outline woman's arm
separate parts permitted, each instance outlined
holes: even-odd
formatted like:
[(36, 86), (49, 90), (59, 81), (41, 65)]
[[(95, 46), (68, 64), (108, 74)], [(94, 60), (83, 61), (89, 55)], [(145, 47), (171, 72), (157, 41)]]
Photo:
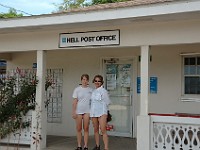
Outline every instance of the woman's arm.
[(104, 100), (107, 106), (111, 103), (108, 93), (108, 91), (106, 90), (104, 90), (104, 95), (103, 93), (104, 97)]
[(77, 116), (76, 111), (78, 100), (77, 98), (74, 98), (72, 105), (72, 118), (75, 119), (76, 119)]

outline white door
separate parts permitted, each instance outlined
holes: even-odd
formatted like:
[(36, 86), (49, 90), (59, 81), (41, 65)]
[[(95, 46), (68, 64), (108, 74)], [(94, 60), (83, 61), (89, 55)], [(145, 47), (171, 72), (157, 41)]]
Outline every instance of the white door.
[(132, 85), (133, 81), (133, 60), (131, 59), (119, 59), (114, 58), (110, 59), (104, 59), (103, 62), (105, 83), (104, 85), (107, 90), (108, 90), (109, 94), (111, 100), (110, 111), (112, 115), (112, 121), (108, 123), (109, 125), (113, 126), (113, 130), (108, 131), (109, 136), (110, 135), (128, 137), (132, 137), (133, 135), (133, 122), (134, 124), (133, 117), (133, 105), (132, 101), (133, 101), (132, 97), (133, 91)]

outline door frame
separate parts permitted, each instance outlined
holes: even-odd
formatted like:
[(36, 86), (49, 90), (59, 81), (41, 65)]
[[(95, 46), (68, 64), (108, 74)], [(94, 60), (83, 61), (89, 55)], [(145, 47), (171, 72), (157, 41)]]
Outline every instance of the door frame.
[[(103, 76), (105, 80), (104, 60), (114, 59), (118, 59), (122, 61), (124, 60), (129, 61), (131, 61), (132, 67), (132, 79), (133, 77), (132, 81), (131, 85), (132, 85), (131, 97), (132, 101), (132, 119), (131, 117), (132, 121), (131, 120), (132, 128), (132, 133), (131, 137), (134, 138), (136, 138), (137, 134), (136, 136), (137, 127), (136, 129), (137, 121), (137, 117), (136, 117), (138, 113), (136, 112), (139, 112), (139, 108), (137, 111), (137, 109), (139, 105), (137, 102), (138, 98), (137, 89), (137, 83), (138, 69), (137, 58), (138, 58), (137, 56), (127, 57), (119, 57), (115, 56), (117, 57), (101, 57), (100, 60), (100, 72)], [(121, 136), (126, 137), (128, 136), (125, 135), (121, 134)], [(114, 134), (110, 134), (108, 135), (112, 135)], [(129, 135), (128, 137), (130, 137)]]

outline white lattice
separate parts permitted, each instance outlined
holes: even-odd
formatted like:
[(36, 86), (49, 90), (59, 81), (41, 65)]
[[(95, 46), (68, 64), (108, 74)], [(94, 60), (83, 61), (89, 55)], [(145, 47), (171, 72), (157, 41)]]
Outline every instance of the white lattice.
[(47, 108), (47, 119), (48, 123), (61, 123), (62, 121), (62, 98), (63, 92), (62, 94), (63, 80), (63, 69), (48, 69), (47, 72), (47, 77), (51, 79), (53, 84), (52, 83), (52, 87), (49, 87), (46, 92), (46, 98), (48, 103)]
[[(167, 121), (162, 117), (160, 118), (163, 118), (163, 122), (152, 121), (152, 150), (196, 150), (200, 150), (200, 124), (197, 123), (199, 122), (199, 118), (190, 118), (188, 119), (192, 119), (193, 121), (191, 122), (188, 120), (188, 123), (184, 121), (185, 122), (181, 122), (181, 119), (186, 119), (187, 121), (188, 118), (173, 117), (171, 117), (171, 122)], [(179, 121), (173, 122), (174, 118), (178, 118)], [(196, 123), (194, 123), (194, 119), (198, 120)]]
[[(1, 138), (1, 143), (5, 143), (20, 144), (26, 144), (30, 145), (31, 143), (31, 127), (26, 127), (28, 128), (25, 128), (21, 130), (19, 130), (13, 133), (9, 134), (6, 138), (2, 139)], [(23, 122), (32, 122), (32, 115), (31, 111), (29, 111), (26, 116), (23, 117)]]

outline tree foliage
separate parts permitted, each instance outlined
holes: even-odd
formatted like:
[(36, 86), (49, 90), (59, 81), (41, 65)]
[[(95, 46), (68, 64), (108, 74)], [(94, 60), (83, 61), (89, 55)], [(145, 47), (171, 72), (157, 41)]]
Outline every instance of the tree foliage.
[(120, 2), (127, 1), (129, 0), (92, 0), (91, 6), (92, 5), (104, 4), (109, 3), (115, 3)]
[(85, 1), (87, 0), (63, 0), (63, 2), (58, 4), (54, 4), (55, 6), (56, 8), (57, 6), (57, 11), (55, 12), (61, 12), (65, 10), (68, 10), (77, 8), (81, 8), (91, 5), (87, 2)]
[(21, 17), (24, 15), (21, 13), (18, 14), (16, 10), (14, 9), (8, 9), (10, 10), (6, 13), (0, 13), (0, 18), (12, 18)]
[(67, 10), (78, 8), (83, 8), (89, 6), (101, 4), (112, 3), (122, 2), (125, 1), (130, 1), (128, 0), (90, 0), (92, 1), (84, 0), (63, 0), (63, 2), (59, 4), (54, 4), (56, 8), (57, 6), (57, 11), (55, 12), (61, 12)]

